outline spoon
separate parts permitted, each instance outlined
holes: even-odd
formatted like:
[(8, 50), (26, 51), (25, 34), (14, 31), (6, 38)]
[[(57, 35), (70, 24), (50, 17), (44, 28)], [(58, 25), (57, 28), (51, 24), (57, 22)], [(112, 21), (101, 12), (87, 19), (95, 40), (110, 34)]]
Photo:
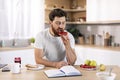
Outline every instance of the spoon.
[(111, 76), (111, 73), (113, 68), (111, 67), (109, 72), (109, 76)]

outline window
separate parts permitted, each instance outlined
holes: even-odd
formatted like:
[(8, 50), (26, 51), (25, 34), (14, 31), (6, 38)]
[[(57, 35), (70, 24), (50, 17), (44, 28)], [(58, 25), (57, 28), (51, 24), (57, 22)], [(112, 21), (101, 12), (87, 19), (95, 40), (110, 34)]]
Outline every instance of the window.
[(44, 29), (44, 0), (0, 0), (0, 39), (4, 39), (17, 38), (24, 38), (35, 37), (36, 35), (39, 31)]

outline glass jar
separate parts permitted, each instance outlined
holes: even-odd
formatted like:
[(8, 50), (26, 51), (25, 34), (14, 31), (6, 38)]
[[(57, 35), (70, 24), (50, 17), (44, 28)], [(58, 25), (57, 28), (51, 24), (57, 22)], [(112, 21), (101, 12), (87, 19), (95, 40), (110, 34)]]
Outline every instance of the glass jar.
[(21, 68), (21, 57), (15, 57), (14, 59), (14, 63), (19, 63)]
[(78, 8), (77, 7), (77, 0), (72, 0), (72, 4), (71, 8), (74, 9)]

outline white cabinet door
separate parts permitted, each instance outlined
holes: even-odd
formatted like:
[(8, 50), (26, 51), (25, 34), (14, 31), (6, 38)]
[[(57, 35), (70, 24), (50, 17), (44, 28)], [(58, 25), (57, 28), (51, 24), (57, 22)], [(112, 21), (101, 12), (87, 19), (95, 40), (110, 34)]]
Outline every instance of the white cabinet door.
[(79, 65), (84, 63), (84, 57), (85, 49), (81, 47), (76, 46), (75, 49), (76, 54), (77, 58), (77, 59), (75, 63), (75, 65)]
[(31, 64), (35, 64), (34, 53), (34, 49), (27, 49), (25, 50), (20, 50), (10, 51), (6, 51), (0, 52), (0, 63), (5, 63), (9, 64), (14, 63), (14, 58), (17, 57), (21, 57), (21, 64), (26, 64), (30, 63)]
[(97, 61), (98, 64), (103, 64), (101, 63), (108, 65), (120, 65), (119, 59), (120, 57), (120, 52), (118, 51), (111, 51), (107, 50), (95, 49), (87, 48), (85, 55), (86, 55), (85, 58), (87, 59), (91, 59), (92, 61), (92, 59)]
[(93, 0), (95, 1), (91, 0), (87, 0), (87, 21), (107, 21), (116, 20), (120, 20), (120, 15), (119, 17), (120, 11), (120, 10), (118, 10), (120, 6), (120, 4), (119, 6), (120, 0), (114, 0), (114, 3), (113, 0)]
[(119, 57), (120, 59), (120, 51), (112, 51), (108, 50), (96, 49), (92, 48), (78, 47), (77, 45), (76, 49), (77, 59), (76, 64), (80, 65), (82, 62), (83, 64), (86, 59), (95, 60), (96, 60), (98, 64), (114, 65), (119, 65), (120, 67)]

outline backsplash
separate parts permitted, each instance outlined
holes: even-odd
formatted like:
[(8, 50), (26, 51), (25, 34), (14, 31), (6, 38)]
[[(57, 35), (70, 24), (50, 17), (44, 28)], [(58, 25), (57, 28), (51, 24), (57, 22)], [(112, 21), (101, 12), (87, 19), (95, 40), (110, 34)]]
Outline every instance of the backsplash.
[(81, 33), (85, 35), (89, 34), (88, 27), (91, 28), (91, 34), (95, 34), (94, 35), (98, 34), (103, 36), (104, 31), (105, 32), (109, 32), (108, 33), (113, 36), (113, 40), (111, 40), (115, 43), (120, 44), (120, 38), (119, 34), (120, 30), (120, 24), (106, 25), (102, 25), (104, 24), (100, 25), (76, 25), (78, 29), (79, 29)]
[[(103, 25), (105, 24), (100, 25), (102, 24), (94, 25), (96, 24), (92, 25), (89, 25), (85, 24), (87, 25), (83, 24), (77, 25), (78, 24), (74, 25), (72, 25), (68, 24), (70, 25), (67, 24), (66, 28), (73, 27), (75, 27), (80, 30), (81, 33), (86, 36), (86, 35), (90, 34), (89, 30), (88, 32), (88, 27), (89, 27), (91, 31), (91, 34), (97, 35), (96, 34), (103, 36), (103, 32), (106, 32), (104, 33), (108, 32), (109, 32), (109, 33), (112, 37), (112, 39), (113, 37), (112, 42), (119, 44), (120, 44), (120, 39), (119, 35), (120, 29), (120, 24), (106, 25), (107, 24)], [(46, 28), (47, 28), (50, 26), (47, 24), (45, 24)], [(100, 42), (99, 40), (98, 43)]]

